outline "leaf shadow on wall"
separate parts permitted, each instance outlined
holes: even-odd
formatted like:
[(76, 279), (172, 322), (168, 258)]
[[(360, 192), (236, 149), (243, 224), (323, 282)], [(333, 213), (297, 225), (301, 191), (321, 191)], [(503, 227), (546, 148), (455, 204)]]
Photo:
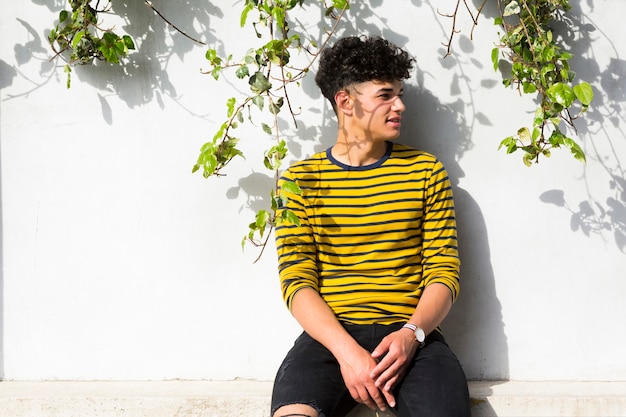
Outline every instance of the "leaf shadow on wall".
[[(444, 104), (430, 92), (420, 87), (423, 83), (424, 74), (418, 67), (416, 83), (406, 83), (404, 99), (407, 107), (403, 121), (402, 135), (399, 142), (431, 152), (441, 159), (448, 170), (454, 188), (462, 266), (462, 286), (461, 295), (443, 326), (445, 335), (464, 367), (468, 378), (500, 380), (509, 378), (508, 347), (503, 325), (501, 305), (497, 297), (486, 225), (480, 207), (468, 192), (460, 187), (459, 183), (464, 174), (459, 162), (465, 152), (471, 148), (471, 140), (474, 123), (490, 124), (488, 118), (474, 107), (471, 99), (463, 95), (461, 83), (471, 83), (462, 72), (463, 64), (452, 56), (440, 62), (446, 70), (456, 65), (459, 69), (450, 87), (458, 99), (450, 104)], [(395, 31), (388, 26), (374, 24), (368, 20), (375, 14), (372, 9), (382, 6), (382, 2), (355, 3), (345, 26), (338, 32), (337, 37), (362, 34), (380, 35), (402, 47), (408, 43), (408, 37)], [(334, 143), (336, 136), (335, 114), (329, 104), (323, 99), (324, 106), (321, 126), (305, 126), (299, 123), (298, 133), (288, 140), (290, 152), (297, 141), (302, 139), (318, 141), (317, 152), (325, 149)], [(268, 196), (264, 195), (273, 184), (273, 178), (268, 174), (254, 173), (243, 179), (229, 191), (230, 198), (236, 198), (242, 190), (248, 197), (248, 207), (256, 210), (268, 208)], [(312, 98), (320, 98), (319, 90), (311, 76), (303, 80), (303, 91)], [(481, 87), (493, 88), (497, 83), (492, 80), (481, 80)], [(465, 52), (471, 52), (472, 44), (467, 38), (463, 43)], [(472, 113), (471, 119), (465, 120), (466, 108)], [(481, 62), (471, 58), (470, 64), (482, 66)], [(417, 2), (416, 7), (424, 7), (425, 3)], [(446, 54), (442, 47), (441, 52), (442, 57)]]
[[(90, 65), (78, 65), (72, 67), (72, 83), (87, 83), (100, 91), (98, 98), (102, 106), (104, 120), (111, 125), (113, 121), (112, 108), (107, 101), (109, 97), (116, 96), (131, 108), (147, 104), (154, 100), (164, 109), (164, 96), (177, 100), (177, 92), (175, 82), (168, 76), (168, 65), (173, 56), (183, 60), (186, 53), (196, 48), (202, 53), (206, 46), (196, 42), (184, 35), (205, 43), (216, 43), (218, 38), (211, 29), (211, 18), (219, 19), (223, 14), (219, 8), (210, 3), (193, 0), (184, 0), (175, 2), (153, 1), (154, 8), (184, 33), (177, 31), (142, 1), (122, 1), (113, 3), (113, 13), (121, 18), (124, 24), (115, 28), (116, 33), (129, 35), (133, 38), (137, 50), (131, 51), (120, 65), (97, 61)], [(40, 74), (44, 80), (37, 84), (44, 84), (52, 78), (64, 78), (63, 67), (67, 63), (58, 57), (50, 62), (53, 52), (47, 43), (48, 30), (56, 24), (59, 11), (64, 10), (65, 0), (46, 4), (52, 12), (49, 26), (43, 34), (35, 33), (27, 43), (15, 45), (16, 59), (18, 63), (35, 58), (42, 61)], [(43, 5), (40, 0), (32, 0), (34, 4)], [(27, 27), (28, 32), (32, 32), (32, 28)], [(102, 27), (107, 27), (105, 21)]]
[[(578, 138), (584, 140), (584, 149), (587, 156), (587, 164), (582, 166), (583, 173), (581, 179), (587, 191), (587, 198), (573, 203), (568, 199), (566, 190), (553, 189), (546, 191), (539, 196), (540, 201), (561, 207), (570, 213), (570, 227), (573, 232), (581, 233), (588, 237), (598, 236), (616, 246), (619, 251), (626, 254), (626, 134), (624, 130), (624, 103), (626, 103), (626, 61), (622, 58), (626, 51), (621, 40), (609, 39), (599, 26), (582, 12), (579, 1), (571, 1), (572, 8), (567, 15), (571, 28), (562, 25), (555, 28), (555, 32), (562, 38), (565, 45), (575, 55), (570, 64), (577, 72), (577, 81), (586, 81), (592, 85), (594, 92), (594, 98), (591, 106), (583, 118), (577, 121)], [(606, 51), (612, 51), (607, 62), (602, 62), (606, 55)], [(599, 187), (604, 179), (606, 186)], [(587, 4), (593, 10), (593, 2)]]
[[(506, 380), (509, 375), (508, 348), (502, 316), (502, 309), (496, 293), (494, 272), (491, 263), (488, 234), (482, 211), (470, 194), (459, 185), (461, 178), (465, 175), (458, 161), (470, 147), (471, 126), (467, 124), (461, 108), (456, 108), (455, 103), (446, 106), (428, 90), (413, 87), (406, 90), (407, 110), (403, 119), (403, 133), (399, 141), (434, 154), (444, 163), (449, 173), (454, 192), (461, 263), (461, 294), (442, 326), (446, 338), (460, 360), (469, 379), (478, 380)], [(418, 70), (418, 86), (420, 74)]]
[[(467, 376), (471, 380), (505, 380), (509, 378), (509, 355), (501, 304), (497, 296), (486, 223), (480, 207), (470, 194), (459, 185), (465, 174), (459, 162), (465, 153), (472, 148), (473, 131), (476, 124), (491, 126), (491, 120), (474, 104), (473, 97), (478, 88), (483, 91), (497, 87), (500, 83), (497, 76), (491, 71), (485, 71), (486, 77), (478, 81), (467, 75), (465, 68), (474, 67), (482, 70), (491, 68), (489, 62), (474, 53), (474, 41), (463, 33), (456, 33), (459, 50), (446, 57), (445, 44), (439, 50), (441, 67), (445, 70), (454, 70), (449, 94), (457, 100), (444, 104), (432, 93), (422, 87), (426, 76), (437, 78), (437, 74), (427, 74), (418, 68), (415, 97), (415, 102), (409, 101), (403, 123), (403, 133), (400, 141), (434, 154), (443, 162), (449, 173), (454, 192), (461, 263), (461, 294), (442, 326), (446, 338), (461, 361)], [(428, 7), (432, 16), (439, 16), (447, 11), (422, 0), (411, 0), (417, 7)], [(452, 19), (443, 19), (441, 29), (442, 44), (452, 31)], [(497, 13), (496, 5), (488, 2), (483, 9), (483, 13), (490, 15)], [(415, 92), (408, 90), (404, 97), (413, 97)], [(491, 412), (483, 407), (482, 413)], [(471, 29), (463, 28), (463, 32)]]

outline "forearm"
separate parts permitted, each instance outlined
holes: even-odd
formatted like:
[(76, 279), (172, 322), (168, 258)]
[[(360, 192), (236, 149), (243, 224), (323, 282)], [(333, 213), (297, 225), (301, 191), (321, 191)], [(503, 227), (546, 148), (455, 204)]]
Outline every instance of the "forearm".
[(452, 297), (450, 289), (445, 285), (438, 283), (434, 283), (426, 287), (420, 298), (415, 311), (409, 321), (410, 322), (422, 328), (427, 335), (437, 328), (443, 321), (451, 309), (452, 303)]
[(301, 288), (294, 296), (291, 309), (292, 314), (301, 326), (311, 337), (319, 342), (323, 345), (341, 362), (349, 355), (351, 350), (355, 349), (360, 347), (356, 341), (351, 337), (338, 320), (333, 312), (317, 291), (311, 288)]

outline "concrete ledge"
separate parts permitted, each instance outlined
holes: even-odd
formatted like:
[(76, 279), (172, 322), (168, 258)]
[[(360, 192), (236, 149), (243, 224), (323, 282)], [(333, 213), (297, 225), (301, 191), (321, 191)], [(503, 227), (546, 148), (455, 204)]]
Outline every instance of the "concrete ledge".
[[(119, 382), (20, 382), (8, 381), (0, 382), (0, 417), (215, 417), (268, 417), (271, 388), (271, 382), (237, 380), (224, 382), (210, 381)], [(469, 382), (473, 406), (472, 417), (535, 416), (626, 416), (626, 382), (482, 382)], [(365, 408), (352, 410), (348, 417), (376, 417), (376, 413)], [(379, 413), (378, 417), (390, 417), (390, 413)]]

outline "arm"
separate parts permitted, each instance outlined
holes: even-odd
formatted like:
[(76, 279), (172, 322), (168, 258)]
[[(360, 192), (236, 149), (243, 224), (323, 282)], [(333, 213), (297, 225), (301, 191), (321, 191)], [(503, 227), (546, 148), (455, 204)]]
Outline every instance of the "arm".
[[(384, 356), (373, 370), (370, 375), (376, 382), (376, 386), (384, 392), (390, 394), (397, 382), (403, 377), (407, 367), (417, 350), (418, 344), (413, 333), (410, 329), (401, 329), (385, 337), (372, 353), (372, 357), (376, 359)], [(409, 321), (423, 329), (425, 333), (429, 334), (437, 328), (448, 314), (452, 305), (452, 299), (450, 291), (445, 285), (435, 283), (425, 289), (414, 313)], [(396, 405), (390, 402), (390, 406)]]
[[(287, 207), (299, 217), (300, 224), (283, 224), (276, 228), (276, 240), (279, 263), (279, 272), (283, 297), (289, 309), (300, 325), (309, 335), (327, 348), (338, 361), (345, 384), (353, 398), (373, 409), (379, 408), (384, 410), (386, 405), (382, 394), (370, 376), (370, 372), (376, 365), (375, 359), (353, 339), (340, 323), (331, 309), (319, 294), (316, 254), (317, 250), (313, 236), (313, 230), (308, 221), (305, 199), (301, 196), (288, 194)], [(280, 181), (293, 180), (288, 171)]]
[(327, 348), (337, 360), (345, 383), (352, 397), (357, 401), (366, 405), (372, 409), (386, 410), (385, 397), (369, 373), (376, 366), (376, 362), (369, 352), (360, 346), (341, 325), (332, 311), (316, 290), (309, 288), (303, 288), (294, 295), (291, 310), (294, 317), (308, 334)]
[[(425, 288), (409, 321), (423, 329), (427, 335), (438, 327), (447, 315), (459, 291), (459, 264), (454, 207), (450, 182), (442, 164), (436, 160), (433, 166), (432, 175), (427, 179), (426, 202), (422, 229), (423, 235), (422, 258), (423, 271), (422, 276)], [(417, 343), (412, 332), (407, 329), (403, 329), (391, 334), (381, 342), (372, 354), (374, 358), (384, 357), (370, 375), (376, 379), (377, 386), (388, 393), (402, 377), (417, 350)]]

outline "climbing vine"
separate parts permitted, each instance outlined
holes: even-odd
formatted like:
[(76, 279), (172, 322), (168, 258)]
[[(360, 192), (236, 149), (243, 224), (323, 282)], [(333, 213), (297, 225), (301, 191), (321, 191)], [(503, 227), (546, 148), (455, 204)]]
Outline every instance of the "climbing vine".
[(573, 55), (559, 46), (552, 28), (555, 21), (563, 21), (564, 12), (570, 9), (569, 0), (544, 0), (540, 1), (514, 0), (505, 4), (499, 0), (500, 17), (494, 20), (504, 31), (500, 39), (500, 46), (492, 50), (492, 61), (496, 71), (500, 60), (501, 51), (512, 65), (510, 76), (504, 78), (503, 82), (505, 86), (515, 86), (520, 93), (536, 95), (539, 103), (534, 115), (532, 126), (519, 128), (515, 135), (506, 137), (499, 146), (506, 148), (507, 153), (512, 153), (520, 149), (524, 152), (523, 161), (528, 166), (539, 161), (540, 156), (550, 156), (551, 149), (563, 147), (568, 148), (576, 159), (584, 161), (586, 156), (580, 145), (573, 139), (567, 136), (562, 127), (562, 123), (576, 131), (574, 121), (580, 117), (588, 108), (593, 98), (593, 91), (590, 85), (585, 82), (574, 84), (575, 74), (570, 67), (569, 62)]
[[(287, 145), (278, 124), (279, 114), (286, 113), (297, 127), (297, 112), (290, 95), (291, 88), (300, 84), (350, 8), (350, 0), (321, 0), (306, 3), (306, 7), (320, 7), (329, 23), (320, 46), (314, 39), (307, 39), (299, 22), (291, 17), (294, 9), (304, 7), (304, 0), (243, 0), (239, 23), (241, 27), (251, 27), (260, 43), (252, 48), (241, 58), (223, 57), (213, 48), (205, 52), (209, 68), (206, 73), (219, 82), (224, 71), (233, 71), (236, 77), (247, 85), (249, 93), (241, 98), (230, 97), (226, 103), (225, 117), (210, 141), (202, 146), (191, 172), (201, 172), (205, 178), (223, 175), (223, 170), (234, 158), (243, 156), (236, 131), (244, 123), (252, 123), (276, 141), (264, 154), (264, 166), (273, 172), (277, 183), (279, 170), (288, 153)], [(510, 154), (522, 150), (524, 164), (529, 166), (550, 155), (553, 149), (567, 147), (576, 159), (584, 161), (585, 155), (581, 147), (567, 132), (576, 130), (574, 122), (586, 112), (593, 98), (593, 90), (587, 82), (574, 83), (575, 75), (569, 63), (573, 56), (560, 45), (559, 36), (553, 29), (556, 23), (568, 23), (565, 14), (571, 7), (568, 0), (485, 0), (475, 12), (465, 0), (449, 0), (454, 6), (451, 13), (439, 13), (452, 19), (452, 24), (447, 44), (447, 55), (452, 54), (452, 43), (457, 29), (457, 15), (465, 9), (473, 21), (472, 34), (485, 5), (494, 1), (499, 13), (493, 22), (502, 30), (490, 57), (494, 70), (502, 72), (504, 86), (535, 97), (538, 104), (530, 127), (519, 127), (515, 133), (503, 139), (499, 145)], [(99, 28), (97, 19), (98, 13), (109, 11), (111, 3), (99, 8), (100, 1), (68, 0), (72, 10), (60, 12), (58, 25), (50, 33), (49, 40), (57, 56), (69, 55), (66, 71), (70, 72), (70, 65), (91, 63), (95, 59), (118, 63), (134, 46), (132, 38)], [(292, 212), (284, 209), (287, 193), (300, 194), (302, 190), (294, 183), (286, 183), (281, 191), (275, 186), (270, 192), (270, 208), (257, 212), (242, 243), (250, 242), (264, 249), (272, 228), (282, 222), (298, 223), (298, 219)], [(293, 58), (301, 52), (310, 56), (306, 65), (296, 66)], [(154, 8), (148, 0), (144, 0), (149, 7)]]
[[(320, 47), (314, 39), (306, 39), (292, 29), (298, 27), (289, 21), (289, 14), (294, 8), (302, 6), (304, 0), (269, 1), (246, 0), (240, 21), (242, 27), (246, 25), (252, 12), (257, 16), (252, 25), (258, 38), (264, 40), (260, 46), (250, 49), (244, 57), (238, 60), (220, 58), (214, 49), (209, 49), (205, 55), (212, 68), (208, 72), (217, 80), (225, 69), (234, 70), (237, 78), (247, 81), (250, 94), (238, 103), (234, 97), (227, 101), (227, 117), (211, 140), (203, 146), (192, 172), (202, 170), (204, 177), (221, 175), (221, 171), (234, 157), (244, 155), (237, 147), (239, 140), (233, 131), (247, 120), (253, 122), (253, 113), (267, 111), (270, 116), (270, 122), (260, 122), (261, 129), (267, 134), (274, 137), (276, 144), (266, 151), (264, 157), (264, 167), (274, 172), (276, 184), (270, 195), (271, 209), (257, 211), (254, 221), (249, 224), (249, 231), (241, 243), (249, 242), (264, 249), (270, 235), (267, 230), (282, 222), (299, 223), (297, 216), (287, 209), (278, 210), (285, 206), (286, 193), (301, 194), (301, 189), (293, 182), (283, 184), (282, 190), (277, 187), (279, 169), (289, 150), (278, 126), (278, 115), (286, 107), (293, 122), (297, 126), (296, 114), (289, 95), (290, 86), (298, 85), (308, 72), (326, 43), (332, 36), (339, 21), (349, 7), (348, 0), (335, 0), (327, 4), (324, 0), (319, 3), (324, 9), (325, 16), (330, 19), (332, 26), (326, 33), (326, 39)], [(311, 57), (305, 67), (293, 66), (292, 56), (302, 52), (306, 53)]]
[(135, 49), (134, 41), (127, 35), (120, 36), (111, 29), (104, 29), (99, 26), (98, 19), (99, 14), (109, 12), (112, 5), (107, 1), (102, 7), (99, 0), (95, 2), (88, 0), (68, 0), (71, 10), (63, 10), (59, 13), (58, 24), (49, 32), (48, 39), (55, 53), (54, 57), (65, 57), (68, 61), (64, 68), (67, 75), (67, 85), (69, 89), (71, 80), (70, 76), (72, 65), (78, 65), (91, 64), (95, 59), (117, 64), (120, 60), (128, 55), (129, 51)]
[[(577, 160), (585, 161), (585, 155), (580, 145), (573, 139), (567, 136), (562, 124), (576, 132), (574, 121), (580, 117), (588, 108), (593, 98), (593, 89), (586, 81), (574, 85), (575, 74), (570, 67), (569, 62), (574, 56), (559, 45), (558, 36), (552, 29), (559, 22), (567, 24), (565, 14), (571, 7), (568, 0), (496, 0), (499, 16), (494, 19), (494, 24), (500, 26), (503, 32), (498, 39), (499, 44), (492, 50), (491, 57), (494, 70), (499, 71), (502, 61), (510, 63), (510, 74), (503, 73), (503, 86), (516, 88), (520, 94), (530, 94), (536, 97), (539, 104), (535, 112), (531, 127), (520, 127), (514, 134), (503, 139), (498, 148), (504, 148), (509, 155), (521, 149), (524, 164), (528, 166), (538, 162), (540, 157), (550, 157), (552, 149), (563, 147), (569, 149)], [(456, 0), (456, 6), (453, 13), (446, 15), (452, 19), (452, 28), (447, 46), (447, 54), (451, 53), (452, 39), (457, 32), (456, 23), (457, 14), (462, 2), (472, 19), (475, 27), (478, 23), (478, 18), (487, 2), (485, 0), (474, 14), (465, 0)]]

